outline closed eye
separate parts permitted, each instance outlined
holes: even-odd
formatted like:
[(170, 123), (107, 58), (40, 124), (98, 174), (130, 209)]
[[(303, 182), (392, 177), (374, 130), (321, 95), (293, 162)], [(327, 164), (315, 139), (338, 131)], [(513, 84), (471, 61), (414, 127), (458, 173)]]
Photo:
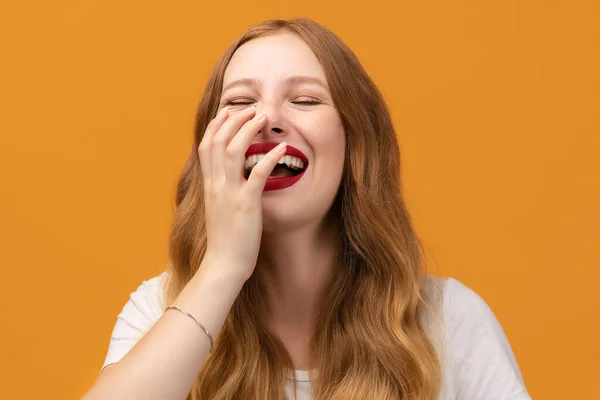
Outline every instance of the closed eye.
[(316, 105), (321, 104), (321, 102), (316, 100), (307, 100), (305, 101), (293, 101), (292, 103), (296, 104), (309, 105)]
[[(253, 101), (243, 100), (242, 101), (238, 100), (229, 100), (225, 102), (225, 105), (229, 106), (242, 105), (250, 105), (256, 102)], [(293, 104), (308, 105), (315, 105), (322, 104), (322, 102), (317, 100), (304, 100), (300, 101), (292, 101)]]
[(231, 106), (240, 105), (249, 105), (255, 102), (251, 101), (243, 101), (229, 100), (225, 102), (225, 105)]

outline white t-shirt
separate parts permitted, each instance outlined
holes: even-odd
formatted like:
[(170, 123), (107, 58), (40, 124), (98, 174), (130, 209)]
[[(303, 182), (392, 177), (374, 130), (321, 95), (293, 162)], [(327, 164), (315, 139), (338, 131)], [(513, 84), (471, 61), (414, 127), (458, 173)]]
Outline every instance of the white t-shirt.
[[(440, 400), (532, 400), (526, 390), (520, 370), (503, 330), (490, 308), (480, 296), (457, 280), (450, 278), (439, 278), (428, 276), (428, 288), (425, 293), (441, 314), (436, 318), (433, 311), (425, 311), (422, 316), (426, 329), (441, 333), (432, 337), (432, 341), (442, 361), (443, 380)], [(153, 325), (164, 313), (163, 290), (167, 271), (144, 282), (132, 294), (119, 315), (111, 337), (107, 355), (102, 368), (109, 364), (118, 362)], [(310, 400), (310, 383), (308, 371), (296, 370), (297, 400)], [(285, 400), (292, 400), (292, 381), (290, 376), (285, 385)]]

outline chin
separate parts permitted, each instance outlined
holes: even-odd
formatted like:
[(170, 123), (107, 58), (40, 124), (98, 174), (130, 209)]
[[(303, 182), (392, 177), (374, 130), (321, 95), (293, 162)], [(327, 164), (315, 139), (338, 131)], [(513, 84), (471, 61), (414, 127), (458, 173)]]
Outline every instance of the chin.
[(262, 212), (263, 218), (263, 232), (269, 233), (274, 232), (290, 231), (291, 230), (296, 229), (307, 223), (307, 216), (302, 214), (302, 209), (296, 201), (292, 201), (271, 199), (267, 199), (263, 198)]

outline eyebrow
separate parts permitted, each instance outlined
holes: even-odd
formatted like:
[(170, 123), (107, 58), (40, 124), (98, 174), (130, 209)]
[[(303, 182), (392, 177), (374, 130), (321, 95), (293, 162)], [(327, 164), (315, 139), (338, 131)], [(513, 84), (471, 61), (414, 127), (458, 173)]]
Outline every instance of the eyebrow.
[[(301, 75), (287, 77), (278, 83), (281, 84), (315, 84), (320, 86), (326, 90), (329, 91), (327, 84), (320, 79), (315, 77)], [(227, 84), (222, 90), (222, 93), (236, 86), (250, 86), (255, 87), (260, 86), (260, 81), (256, 78), (242, 78), (233, 81)]]

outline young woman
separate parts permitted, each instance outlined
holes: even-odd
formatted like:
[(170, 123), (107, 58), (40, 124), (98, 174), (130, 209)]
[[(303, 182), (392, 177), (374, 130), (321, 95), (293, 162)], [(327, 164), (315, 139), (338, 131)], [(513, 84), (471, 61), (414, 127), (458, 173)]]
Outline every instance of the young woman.
[(208, 82), (197, 115), (194, 148), (179, 181), (170, 247), (171, 266), (162, 274), (142, 283), (118, 316), (102, 373), (85, 399), (293, 399), (394, 399), (529, 400), (519, 368), (500, 325), (483, 299), (456, 280), (437, 278), (425, 274), (423, 253), (401, 193), (399, 146), (389, 113), (381, 95), (351, 50), (331, 32), (308, 18), (287, 21), (267, 21), (248, 30), (226, 51)]

